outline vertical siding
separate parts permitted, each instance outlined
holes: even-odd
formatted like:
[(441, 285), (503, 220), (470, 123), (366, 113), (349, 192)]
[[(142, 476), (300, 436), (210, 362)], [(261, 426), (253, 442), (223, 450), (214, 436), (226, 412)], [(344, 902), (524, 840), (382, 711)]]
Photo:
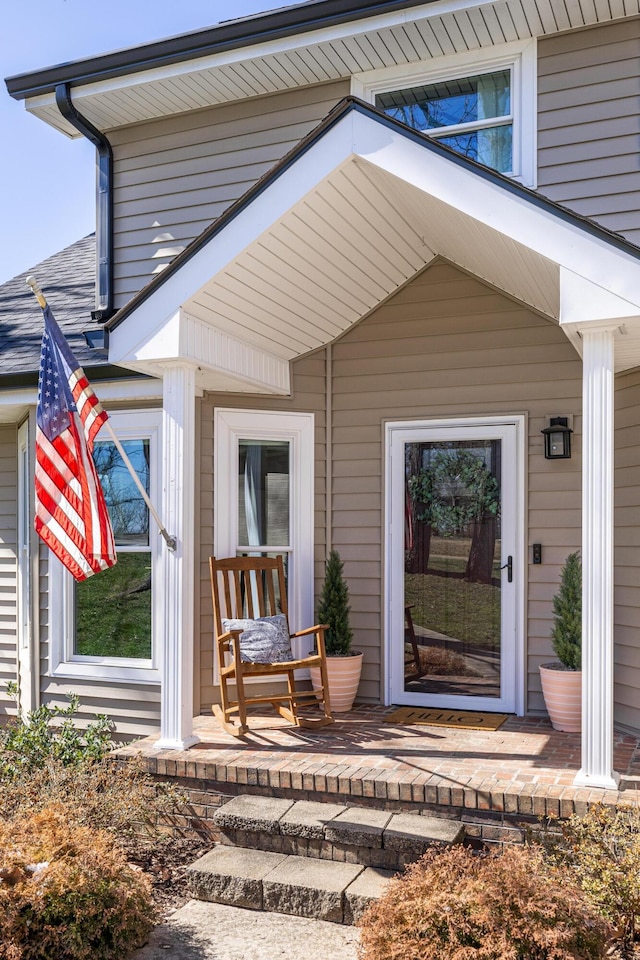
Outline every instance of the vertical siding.
[[(353, 621), (358, 645), (366, 649), (361, 696), (382, 698), (381, 678), (384, 660), (380, 639), (383, 596), (383, 420), (524, 413), (528, 415), (528, 541), (543, 544), (543, 565), (527, 567), (529, 578), (527, 622), (529, 710), (543, 710), (537, 666), (551, 655), (550, 634), (551, 601), (565, 556), (580, 544), (580, 452), (581, 362), (559, 328), (442, 261), (430, 267), (334, 345), (333, 542), (343, 557), (351, 588)], [(548, 414), (573, 415), (576, 432), (575, 455), (570, 461), (552, 462), (544, 460), (541, 430)]]
[(538, 186), (541, 193), (583, 215), (595, 218), (606, 227), (619, 232), (635, 243), (640, 243), (640, 172), (639, 149), (640, 121), (640, 20), (636, 17), (539, 40), (538, 48)]
[(199, 646), (200, 654), (200, 712), (208, 712), (212, 703), (218, 699), (217, 689), (213, 685), (213, 616), (208, 561), (213, 552), (214, 536), (214, 413), (215, 407), (273, 410), (313, 413), (315, 417), (315, 510), (314, 514), (315, 536), (315, 585), (317, 594), (324, 576), (326, 515), (325, 508), (325, 424), (326, 418), (325, 357), (324, 350), (296, 361), (292, 366), (292, 396), (288, 398), (266, 398), (262, 396), (244, 396), (228, 394), (206, 394), (201, 403), (200, 458), (200, 499), (199, 516), (200, 538), (199, 573), (199, 608), (196, 613), (200, 626)]
[[(116, 130), (110, 134), (115, 160), (115, 305), (121, 306), (151, 279), (154, 268), (169, 259), (152, 259), (159, 249), (185, 245), (196, 237), (311, 130), (349, 90), (349, 82), (345, 80), (242, 101)], [(154, 245), (153, 239), (161, 233), (170, 233), (176, 240)]]
[(615, 487), (615, 723), (640, 731), (640, 584), (640, 371), (636, 370), (618, 376), (616, 380)]
[(0, 426), (0, 473), (2, 480), (0, 487), (0, 725), (7, 715), (15, 713), (13, 702), (6, 696), (6, 682), (17, 680), (17, 494), (17, 432), (15, 426)]

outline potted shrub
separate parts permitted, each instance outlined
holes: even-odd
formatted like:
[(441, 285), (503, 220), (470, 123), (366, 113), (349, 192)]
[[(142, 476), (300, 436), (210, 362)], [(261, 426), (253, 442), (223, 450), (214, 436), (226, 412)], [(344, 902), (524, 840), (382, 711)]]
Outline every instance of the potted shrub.
[(580, 555), (576, 552), (568, 556), (562, 570), (560, 587), (553, 601), (554, 623), (551, 635), (552, 645), (558, 661), (545, 664), (540, 666), (542, 688), (546, 706), (553, 728), (568, 732), (579, 732), (581, 728), (581, 657), (582, 623), (581, 607), (582, 597), (582, 575)]
[[(348, 587), (343, 575), (343, 564), (337, 551), (332, 549), (327, 563), (324, 583), (318, 604), (317, 623), (329, 625), (325, 635), (330, 700), (332, 712), (346, 712), (351, 709), (358, 689), (362, 667), (363, 653), (352, 650), (353, 633), (349, 621), (349, 598)], [(313, 689), (321, 687), (320, 668), (310, 668)]]

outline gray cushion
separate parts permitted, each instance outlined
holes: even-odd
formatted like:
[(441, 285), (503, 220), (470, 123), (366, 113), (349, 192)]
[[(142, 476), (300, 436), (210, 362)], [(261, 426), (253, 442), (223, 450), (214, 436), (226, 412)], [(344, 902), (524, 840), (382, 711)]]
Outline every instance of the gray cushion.
[(286, 616), (280, 614), (275, 616), (255, 619), (221, 620), (224, 632), (232, 630), (243, 630), (240, 639), (241, 661), (267, 664), (293, 661), (293, 657)]

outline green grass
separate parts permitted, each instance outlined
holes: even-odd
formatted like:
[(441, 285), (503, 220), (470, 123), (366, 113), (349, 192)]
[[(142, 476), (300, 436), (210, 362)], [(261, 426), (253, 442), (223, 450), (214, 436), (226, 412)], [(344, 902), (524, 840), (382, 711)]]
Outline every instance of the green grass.
[(115, 566), (76, 585), (76, 638), (75, 651), (77, 655), (151, 659), (151, 589), (147, 587), (151, 569), (151, 555), (147, 553), (121, 553)]
[[(500, 588), (487, 584), (469, 583), (461, 579), (449, 578), (435, 575), (405, 574), (405, 605), (413, 604), (412, 616), (415, 624), (459, 640), (475, 648), (497, 650), (500, 645)], [(450, 562), (454, 563), (454, 558), (446, 558)], [(442, 570), (442, 565), (438, 562), (438, 568)]]

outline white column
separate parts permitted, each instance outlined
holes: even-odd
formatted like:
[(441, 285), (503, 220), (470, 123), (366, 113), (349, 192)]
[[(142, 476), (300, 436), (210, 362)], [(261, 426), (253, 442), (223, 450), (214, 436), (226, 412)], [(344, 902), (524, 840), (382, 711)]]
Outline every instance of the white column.
[(162, 550), (163, 582), (163, 604), (161, 684), (161, 736), (155, 747), (159, 749), (185, 749), (199, 741), (193, 734), (194, 587), (195, 405), (195, 369), (185, 365), (175, 365), (165, 369), (163, 384), (162, 517), (169, 534), (176, 538), (176, 550), (170, 551), (163, 542)]
[(582, 642), (582, 766), (574, 781), (578, 785), (617, 789), (617, 778), (613, 771), (613, 619), (613, 549), (614, 431), (614, 335), (618, 327), (602, 326), (597, 328), (582, 327), (583, 355), (582, 551), (583, 578)]

